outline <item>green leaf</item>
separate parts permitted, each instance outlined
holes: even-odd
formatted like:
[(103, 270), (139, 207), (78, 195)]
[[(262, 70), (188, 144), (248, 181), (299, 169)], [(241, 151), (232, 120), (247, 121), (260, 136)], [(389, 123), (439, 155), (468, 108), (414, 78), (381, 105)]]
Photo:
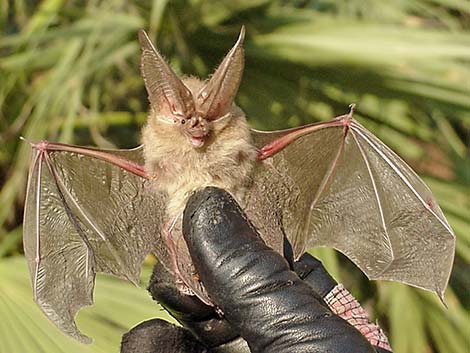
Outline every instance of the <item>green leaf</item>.
[(95, 305), (84, 309), (78, 314), (77, 323), (80, 329), (95, 340), (92, 345), (83, 345), (66, 336), (49, 321), (33, 301), (29, 276), (27, 272), (26, 263), (24, 257), (13, 257), (0, 260), (0, 316), (5, 319), (0, 321), (0, 351), (12, 353), (37, 352), (57, 353), (70, 352), (108, 352), (117, 351), (120, 344), (121, 336), (132, 327), (145, 320), (158, 317), (169, 321), (175, 322), (156, 302), (152, 301), (145, 289), (136, 287), (129, 283), (107, 276), (97, 275), (95, 294)]
[[(8, 256), (19, 249), (23, 200), (31, 146), (17, 140), (20, 134), (34, 141), (45, 139), (104, 145), (109, 141), (119, 147), (131, 147), (139, 141), (139, 129), (147, 117), (148, 100), (139, 71), (138, 28), (149, 29), (163, 55), (183, 74), (205, 76), (209, 74), (234, 42), (242, 24), (246, 25), (246, 69), (237, 102), (246, 113), (253, 127), (270, 130), (296, 126), (346, 113), (348, 104), (357, 103), (357, 119), (414, 166), (432, 160), (430, 173), (446, 179), (426, 178), (456, 234), (456, 264), (448, 294), (449, 312), (443, 311), (434, 297), (410, 288), (390, 286), (386, 283), (371, 284), (346, 261), (329, 249), (315, 250), (329, 270), (362, 298), (379, 303), (376, 313), (392, 334), (395, 352), (460, 352), (466, 348), (463, 333), (470, 323), (461, 317), (469, 316), (467, 267), (470, 263), (470, 178), (468, 140), (470, 124), (470, 37), (469, 2), (462, 0), (411, 0), (403, 1), (341, 0), (303, 1), (267, 0), (224, 2), (212, 0), (166, 1), (124, 1), (120, 0), (73, 2), (50, 0), (38, 2), (0, 0), (0, 178), (0, 254)], [(0, 315), (14, 321), (0, 320), (0, 352), (31, 351), (31, 342), (41, 347), (31, 352), (117, 351), (120, 333), (135, 323), (125, 321), (135, 315), (131, 293), (119, 312), (115, 301), (109, 309), (98, 305), (83, 311), (77, 319), (85, 332), (103, 336), (91, 347), (77, 346), (48, 323), (30, 300), (31, 292), (21, 265), (18, 280), (5, 273), (16, 274), (16, 266), (2, 258), (0, 268), (10, 268), (0, 274), (0, 292), (8, 288), (16, 292), (0, 293)], [(101, 277), (96, 290), (109, 281), (110, 291), (120, 293), (121, 282)], [(117, 326), (103, 324), (103, 315), (109, 315)], [(96, 300), (116, 300), (105, 293), (97, 294)], [(21, 341), (22, 330), (28, 332), (30, 343)], [(432, 173), (434, 169), (447, 171), (444, 175)], [(149, 317), (159, 310), (148, 308)], [(48, 338), (51, 331), (57, 334)]]

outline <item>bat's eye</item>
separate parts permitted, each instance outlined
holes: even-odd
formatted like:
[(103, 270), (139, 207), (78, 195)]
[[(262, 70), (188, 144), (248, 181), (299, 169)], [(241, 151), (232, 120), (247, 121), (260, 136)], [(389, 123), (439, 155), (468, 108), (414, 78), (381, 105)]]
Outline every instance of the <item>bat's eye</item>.
[(181, 124), (185, 124), (186, 123), (185, 119), (182, 119), (181, 122)]

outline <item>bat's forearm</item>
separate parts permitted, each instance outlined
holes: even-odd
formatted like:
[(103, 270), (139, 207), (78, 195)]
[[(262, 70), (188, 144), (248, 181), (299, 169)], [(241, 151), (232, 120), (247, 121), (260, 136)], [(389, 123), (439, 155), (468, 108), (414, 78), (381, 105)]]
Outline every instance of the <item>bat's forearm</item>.
[(46, 141), (42, 141), (37, 143), (30, 143), (33, 148), (40, 153), (46, 154), (50, 152), (59, 151), (64, 151), (83, 155), (99, 159), (108, 162), (129, 172), (146, 179), (150, 179), (146, 172), (143, 165), (138, 164), (113, 153), (113, 150), (102, 150), (94, 148), (71, 145)]

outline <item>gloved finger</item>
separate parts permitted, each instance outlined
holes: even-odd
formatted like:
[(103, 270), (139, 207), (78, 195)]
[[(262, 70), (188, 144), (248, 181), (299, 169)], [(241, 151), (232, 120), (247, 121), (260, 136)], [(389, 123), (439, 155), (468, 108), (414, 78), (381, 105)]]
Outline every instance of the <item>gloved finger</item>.
[(247, 342), (253, 352), (273, 352), (325, 351), (348, 353), (374, 352), (373, 348), (361, 334), (343, 320), (332, 313), (313, 293), (312, 289), (306, 284), (290, 269), (286, 260), (272, 249), (266, 246), (235, 201), (228, 193), (218, 188), (208, 187), (192, 196), (188, 202), (183, 218), (183, 233), (196, 269), (211, 299), (223, 312), (226, 318)]
[(238, 334), (227, 321), (218, 314), (213, 307), (206, 305), (195, 296), (184, 294), (175, 282), (175, 277), (166, 270), (159, 262), (154, 268), (149, 284), (148, 288), (154, 300), (158, 301), (163, 307), (185, 327), (189, 330), (202, 342), (208, 347), (213, 347), (225, 344), (238, 336)]
[(121, 344), (121, 353), (203, 353), (207, 352), (207, 348), (198, 341), (190, 332), (183, 328), (175, 326), (163, 320), (153, 319), (142, 323), (132, 329), (123, 336)]
[(362, 308), (360, 304), (348, 290), (337, 283), (326, 270), (319, 260), (308, 254), (304, 254), (294, 265), (294, 269), (301, 279), (312, 288), (315, 293), (319, 294), (326, 304), (334, 314), (338, 315), (356, 328), (373, 346), (379, 352), (391, 352), (391, 348), (387, 337), (378, 324), (372, 323), (366, 311)]
[(322, 299), (338, 284), (322, 265), (321, 261), (306, 252), (304, 255), (302, 255), (298, 261), (294, 263), (294, 270), (300, 278), (312, 288), (314, 292), (318, 294)]

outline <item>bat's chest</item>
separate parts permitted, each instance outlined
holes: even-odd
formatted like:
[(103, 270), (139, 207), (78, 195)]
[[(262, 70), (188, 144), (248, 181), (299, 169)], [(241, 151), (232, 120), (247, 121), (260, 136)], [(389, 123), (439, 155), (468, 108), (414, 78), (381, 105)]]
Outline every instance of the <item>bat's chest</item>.
[(176, 217), (183, 212), (187, 200), (192, 193), (197, 190), (209, 186), (216, 186), (224, 189), (230, 192), (240, 202), (242, 203), (248, 176), (254, 162), (248, 158), (241, 158), (237, 155), (204, 155), (199, 158), (192, 157), (188, 160), (178, 160), (176, 159), (164, 161), (161, 165), (159, 176), (157, 179), (156, 188), (169, 194), (167, 209), (167, 213), (170, 218)]

